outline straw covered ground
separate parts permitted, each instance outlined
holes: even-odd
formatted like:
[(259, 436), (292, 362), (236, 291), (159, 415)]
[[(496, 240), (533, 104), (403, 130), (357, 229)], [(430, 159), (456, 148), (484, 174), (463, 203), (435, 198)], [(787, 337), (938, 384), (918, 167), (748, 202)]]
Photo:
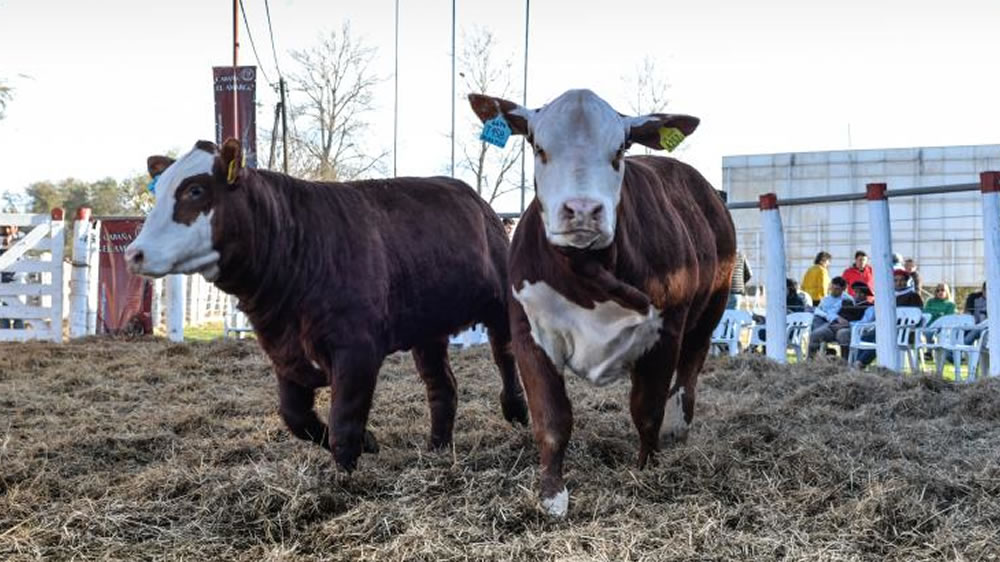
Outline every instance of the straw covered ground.
[(452, 452), (428, 453), (423, 449), (429, 422), (422, 388), (407, 355), (390, 356), (381, 373), (371, 425), (381, 444), (381, 454), (363, 457), (359, 470), (349, 477), (337, 471), (327, 452), (289, 436), (276, 414), (276, 389), (268, 364), (253, 342), (173, 344), (157, 339), (134, 341), (91, 339), (69, 344), (9, 344), (0, 346), (0, 560), (70, 559), (327, 560), (1000, 560), (1000, 379), (961, 386), (913, 376), (901, 382), (885, 374), (858, 374), (824, 362), (780, 368), (755, 357), (712, 360), (702, 375), (697, 419), (689, 443), (661, 454), (657, 468), (635, 470), (636, 437), (628, 414), (625, 383), (597, 390), (574, 379), (569, 383), (577, 421), (566, 468), (572, 503), (566, 521), (548, 521), (536, 503), (537, 452), (528, 430), (507, 425), (498, 412), (498, 378), (485, 348), (452, 354), (461, 397)]

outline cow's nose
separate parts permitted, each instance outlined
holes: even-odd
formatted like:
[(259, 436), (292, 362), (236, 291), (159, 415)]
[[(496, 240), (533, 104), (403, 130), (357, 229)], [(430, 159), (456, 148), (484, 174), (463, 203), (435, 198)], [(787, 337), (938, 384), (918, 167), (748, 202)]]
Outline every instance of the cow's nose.
[(144, 255), (142, 250), (136, 248), (128, 247), (124, 255), (126, 264), (131, 268), (136, 268), (140, 267), (144, 259)]
[(566, 221), (577, 221), (586, 222), (591, 221), (600, 222), (604, 209), (603, 204), (596, 200), (585, 198), (573, 198), (565, 201), (561, 209), (561, 218)]

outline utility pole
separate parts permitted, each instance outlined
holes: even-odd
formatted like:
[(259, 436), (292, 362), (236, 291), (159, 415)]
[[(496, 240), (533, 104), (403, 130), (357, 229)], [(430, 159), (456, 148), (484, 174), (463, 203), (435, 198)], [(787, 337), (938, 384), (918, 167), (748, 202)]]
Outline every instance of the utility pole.
[(395, 42), (394, 65), (394, 110), (393, 143), (393, 177), (397, 177), (397, 158), (398, 136), (398, 86), (399, 80), (398, 76), (399, 68), (398, 62), (399, 52), (399, 0), (395, 0)]
[(238, 38), (239, 0), (234, 0), (233, 3), (233, 115), (234, 133), (237, 139), (241, 136), (239, 134), (238, 93), (238, 85), (237, 74), (239, 43)]
[[(530, 4), (530, 0), (526, 0), (525, 15), (525, 35), (524, 60), (523, 91), (522, 89), (523, 99), (522, 106), (527, 108), (527, 90), (528, 68), (528, 57)], [(521, 188), (520, 211), (523, 216), (525, 210), (526, 202), (525, 151), (525, 136), (521, 136)]]
[(283, 165), (283, 173), (288, 174), (288, 146), (287, 123), (286, 84), (282, 76), (279, 80), (280, 96), (282, 131)]

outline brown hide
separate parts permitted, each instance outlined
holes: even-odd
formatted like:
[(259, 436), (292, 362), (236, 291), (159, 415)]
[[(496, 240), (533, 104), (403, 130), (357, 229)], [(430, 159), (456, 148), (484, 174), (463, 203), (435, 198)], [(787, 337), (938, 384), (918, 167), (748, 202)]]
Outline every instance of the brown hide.
[[(447, 178), (404, 178), (328, 184), (303, 181), (276, 173), (244, 169), (232, 187), (218, 176), (212, 190), (213, 246), (220, 253), (218, 287), (237, 296), (278, 374), (282, 416), (295, 435), (331, 448), (340, 466), (353, 470), (360, 448), (379, 365), (387, 353), (413, 348), (418, 369), (427, 386), (431, 412), (431, 445), (440, 446), (450, 443), (457, 393), (447, 358), (447, 337), (475, 322), (486, 324), (504, 383), (502, 403), (506, 418), (526, 422), (527, 416), (511, 355), (506, 300), (509, 287), (506, 271), (507, 236), (498, 216), (463, 182)], [(329, 431), (313, 414), (313, 389), (329, 384), (333, 387)]]

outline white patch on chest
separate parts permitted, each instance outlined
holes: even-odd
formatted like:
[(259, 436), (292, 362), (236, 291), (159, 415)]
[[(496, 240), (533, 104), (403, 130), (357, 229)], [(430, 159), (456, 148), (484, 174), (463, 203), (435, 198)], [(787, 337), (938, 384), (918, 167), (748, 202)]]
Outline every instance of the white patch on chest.
[(686, 440), (690, 427), (685, 420), (685, 415), (683, 409), (683, 399), (685, 390), (682, 386), (677, 392), (668, 398), (665, 407), (665, 411), (660, 433), (662, 439), (668, 439), (672, 441), (682, 441)]
[(645, 315), (624, 307), (613, 301), (598, 302), (592, 310), (575, 304), (543, 281), (535, 283), (525, 282), (521, 290), (514, 290), (514, 295), (522, 305), (529, 322), (533, 340), (546, 354), (561, 374), (566, 369), (600, 387), (629, 374), (635, 361), (653, 346), (658, 340), (662, 322), (659, 312), (651, 306)]

